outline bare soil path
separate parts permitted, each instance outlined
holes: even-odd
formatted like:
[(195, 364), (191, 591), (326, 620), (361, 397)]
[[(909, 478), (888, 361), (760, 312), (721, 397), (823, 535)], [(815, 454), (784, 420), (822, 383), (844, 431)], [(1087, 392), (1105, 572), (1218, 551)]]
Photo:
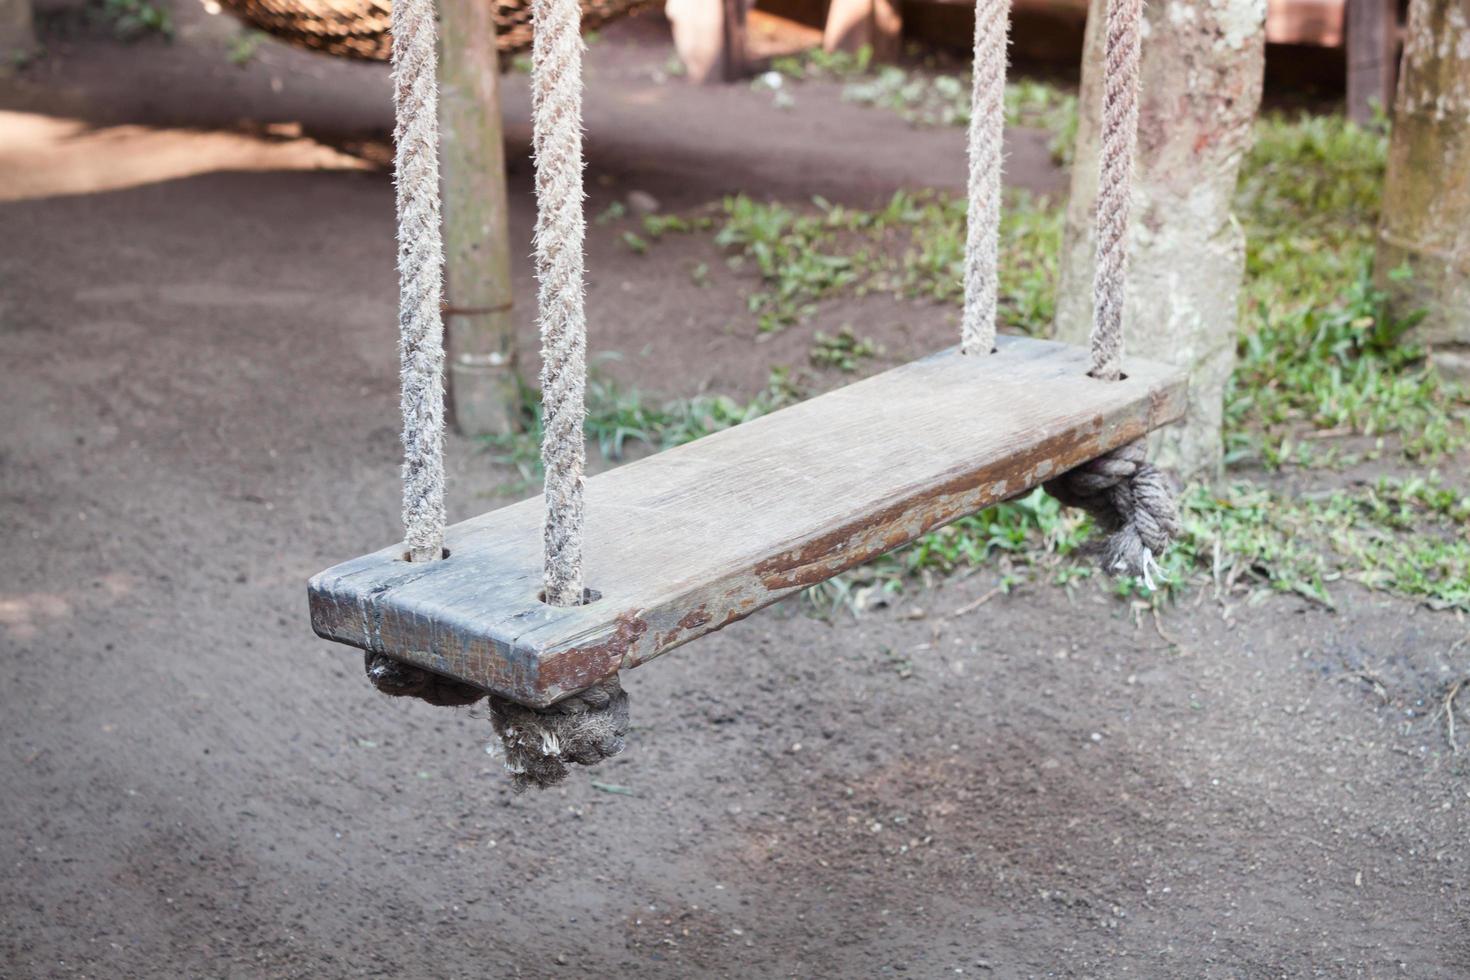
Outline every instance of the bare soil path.
[[(513, 797), (484, 745), (493, 737), (484, 716), (383, 700), (363, 681), (358, 657), (314, 639), (305, 623), (303, 582), (312, 572), (397, 534), (392, 188), (378, 161), (387, 120), (384, 71), (268, 48), (245, 70), (228, 64), (220, 24), (180, 13), (181, 39), (169, 48), (74, 37), (0, 98), (0, 328), (0, 656), (8, 681), (0, 698), (0, 975), (8, 977), (1444, 977), (1470, 977), (1470, 732), (1452, 756), (1432, 698), (1470, 659), (1464, 620), (1358, 591), (1335, 613), (1290, 598), (1227, 606), (1204, 594), (1153, 623), (1092, 588), (1025, 587), (956, 619), (950, 614), (995, 584), (984, 572), (831, 626), (780, 606), (628, 676), (637, 727), (626, 755), (547, 794)], [(630, 25), (592, 48), (588, 115), (592, 210), (639, 188), (678, 208), (732, 192), (865, 203), (902, 187), (956, 187), (962, 170), (956, 132), (917, 131), (816, 89), (783, 113), (749, 89), (699, 90), (650, 80), (668, 51), (648, 28)], [(767, 344), (753, 344), (733, 278), (699, 290), (675, 261), (635, 255), (594, 223), (590, 259), (593, 346), (625, 355), (608, 368), (663, 394), (757, 390), (771, 364), (802, 361), (812, 330), (854, 312), (838, 309)], [(883, 301), (865, 311), (897, 357), (950, 342), (950, 312)], [(452, 442), (454, 517), (480, 510), (510, 476), (473, 442)], [(510, 78), (516, 237), (525, 245), (530, 225), (524, 96)], [(1017, 134), (1011, 169), (1044, 190), (1059, 183), (1036, 134)]]

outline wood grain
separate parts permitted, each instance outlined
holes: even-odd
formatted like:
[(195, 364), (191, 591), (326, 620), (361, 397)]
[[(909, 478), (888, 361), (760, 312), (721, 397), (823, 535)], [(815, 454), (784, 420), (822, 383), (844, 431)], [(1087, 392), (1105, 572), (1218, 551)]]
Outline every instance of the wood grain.
[(948, 350), (694, 442), (598, 475), (587, 482), (586, 584), (601, 597), (582, 607), (554, 608), (539, 602), (542, 504), (536, 497), (452, 526), (447, 533), (448, 559), (422, 566), (403, 562), (401, 544), (335, 567), (312, 578), (309, 588), (313, 627), (322, 637), (385, 653), (532, 705), (546, 705), (903, 544), (945, 523), (1028, 491), (1041, 482), (1182, 416), (1187, 382), (1178, 370), (1139, 360), (1126, 361), (1127, 379), (1111, 384), (1086, 377), (1083, 350), (1050, 342), (1003, 337), (999, 354), (976, 358)]

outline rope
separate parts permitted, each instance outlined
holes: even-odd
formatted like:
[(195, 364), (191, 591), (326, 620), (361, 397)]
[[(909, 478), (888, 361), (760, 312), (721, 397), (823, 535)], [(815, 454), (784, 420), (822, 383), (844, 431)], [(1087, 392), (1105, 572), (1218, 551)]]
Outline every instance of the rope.
[(567, 763), (594, 765), (623, 751), (629, 725), (628, 697), (615, 676), (543, 710), (534, 709), (491, 695), (492, 722), (505, 750), (505, 768), (511, 775), (516, 790), (550, 787), (562, 781), (568, 774)]
[(395, 660), (386, 654), (366, 652), (364, 662), (366, 676), (379, 692), (392, 697), (412, 697), (438, 707), (465, 707), (488, 697), (492, 724), (505, 752), (504, 764), (518, 792), (530, 788), (546, 788), (562, 782), (568, 774), (568, 764), (594, 765), (623, 751), (629, 724), (628, 697), (616, 675), (545, 709), (532, 708), (486, 692), (480, 688)]
[(1094, 275), (1094, 317), (1091, 338), (1090, 375), (1103, 380), (1118, 380), (1122, 375), (1123, 334), (1122, 325), (1125, 293), (1127, 237), (1135, 151), (1137, 143), (1141, 0), (1109, 0), (1106, 28), (1103, 113), (1100, 158), (1100, 177), (1097, 208), (1097, 257)]
[[(542, 387), (545, 424), (542, 451), (546, 472), (546, 601), (556, 605), (579, 605), (582, 598), (581, 544), (585, 354), (581, 129), (581, 44), (578, 0), (534, 0), (533, 99), (538, 211), (535, 240), (543, 353)], [(398, 0), (392, 6), (397, 200), (400, 288), (400, 343), (405, 454), (403, 511), (410, 561), (433, 561), (442, 558), (445, 526), (441, 211), (438, 168), (437, 73), (433, 0)], [(551, 786), (565, 778), (568, 763), (591, 765), (622, 750), (628, 726), (627, 697), (615, 676), (546, 709), (533, 709), (490, 694), (491, 715), (517, 789)], [(363, 663), (369, 680), (385, 695), (416, 698), (437, 706), (469, 706), (486, 697), (484, 690), (369, 651)]]
[(382, 694), (397, 697), (413, 697), (439, 707), (454, 707), (470, 705), (485, 697), (484, 691), (470, 684), (453, 680), (423, 669), (397, 661), (384, 653), (365, 652), (365, 672), (369, 679)]
[(443, 257), (440, 226), (435, 22), (433, 0), (403, 0), (392, 6), (392, 33), (396, 154), (395, 165), (400, 305), (400, 359), (404, 457), (402, 511), (409, 559), (416, 562), (433, 561), (442, 557), (445, 522), (444, 483), (443, 327), (440, 313)]
[[(1122, 378), (1123, 333), (1128, 227), (1138, 123), (1141, 0), (1109, 0), (1104, 61), (1104, 94), (1097, 215), (1097, 258), (1094, 273), (1094, 320), (1090, 337), (1090, 375), (1109, 382)], [(1046, 491), (1066, 505), (1085, 509), (1108, 535), (1099, 549), (1105, 572), (1139, 577), (1151, 592), (1163, 574), (1157, 560), (1182, 529), (1173, 487), (1165, 474), (1147, 462), (1147, 443), (1142, 438), (1088, 462), (1045, 484)]]
[(536, 167), (537, 220), (535, 230), (535, 255), (539, 287), (538, 305), (543, 361), (541, 375), (543, 414), (542, 458), (545, 474), (544, 585), (546, 602), (558, 606), (580, 605), (583, 600), (582, 544), (586, 346), (583, 274), (584, 209), (581, 110), (582, 99), (580, 9), (576, 0), (533, 0), (533, 144)]
[(1010, 0), (976, 0), (972, 101), (968, 137), (969, 178), (964, 301), (960, 347), (965, 354), (984, 354), (994, 351), (999, 287), (998, 276), (999, 263), (998, 248), (1001, 215), (1005, 84)]
[(1146, 441), (1139, 439), (1078, 467), (1043, 485), (1046, 491), (1065, 505), (1085, 509), (1108, 535), (1101, 547), (1101, 565), (1109, 574), (1125, 574), (1141, 578), (1151, 592), (1163, 575), (1157, 561), (1181, 529), (1174, 492), (1166, 475), (1146, 461)]

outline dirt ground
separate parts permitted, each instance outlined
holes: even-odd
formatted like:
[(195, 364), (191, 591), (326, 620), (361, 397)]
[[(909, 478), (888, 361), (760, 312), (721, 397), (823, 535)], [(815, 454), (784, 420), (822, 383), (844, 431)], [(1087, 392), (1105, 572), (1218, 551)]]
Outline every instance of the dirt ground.
[[(1433, 695), (1470, 663), (1464, 619), (1359, 590), (1332, 612), (1289, 597), (1242, 604), (1199, 592), (1154, 624), (1094, 588), (1025, 587), (962, 617), (951, 614), (995, 584), (986, 571), (828, 626), (787, 603), (627, 675), (637, 726), (625, 755), (548, 793), (515, 797), (485, 746), (493, 736), (482, 713), (386, 701), (364, 682), (358, 655), (315, 639), (305, 621), (304, 580), (324, 566), (396, 538), (395, 306), (385, 71), (267, 47), (243, 70), (226, 61), (231, 25), (181, 9), (178, 41), (127, 47), (91, 33), (67, 33), (0, 98), (0, 547), (0, 654), (8, 680), (0, 699), (0, 965), (4, 977), (1470, 977), (1470, 732), (1453, 756)], [(817, 85), (784, 112), (747, 87), (697, 89), (657, 79), (668, 45), (654, 21), (611, 29), (589, 57), (590, 214), (637, 188), (678, 209), (732, 192), (865, 203), (903, 187), (959, 187), (963, 171), (957, 131), (917, 131)], [(634, 255), (608, 226), (592, 224), (589, 265), (593, 349), (623, 354), (605, 369), (658, 394), (758, 390), (771, 364), (804, 362), (812, 332), (860, 315), (896, 358), (951, 342), (950, 312), (884, 300), (831, 309), (768, 343), (754, 344), (739, 281), (717, 264), (711, 288), (694, 287), (682, 254)], [(474, 514), (511, 478), (476, 442), (451, 441), (452, 518)], [(507, 78), (517, 255), (528, 253), (531, 216), (524, 81)], [(1013, 133), (1010, 171), (1041, 191), (1061, 186), (1039, 134)], [(528, 260), (515, 269), (527, 349), (533, 349)]]

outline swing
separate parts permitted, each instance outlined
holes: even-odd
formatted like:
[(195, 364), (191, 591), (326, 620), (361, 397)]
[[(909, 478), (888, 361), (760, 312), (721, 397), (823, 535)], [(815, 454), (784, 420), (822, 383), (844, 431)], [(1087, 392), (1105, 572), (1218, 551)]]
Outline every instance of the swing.
[[(970, 213), (962, 345), (583, 481), (585, 352), (582, 295), (581, 79), (576, 0), (535, 0), (534, 122), (538, 204), (536, 241), (543, 354), (545, 500), (527, 500), (445, 528), (442, 449), (442, 365), (432, 2), (403, 0), (394, 5), (405, 435), (405, 542), (323, 571), (309, 582), (312, 625), (320, 636), (369, 651), (370, 673), (389, 694), (445, 677), (455, 694), (439, 703), (462, 703), (489, 693), (501, 735), (535, 756), (590, 762), (621, 747), (620, 734), (603, 754), (570, 746), (571, 734), (530, 736), (528, 726), (561, 712), (579, 718), (607, 702), (619, 673), (958, 519), (1046, 484), (1065, 503), (1088, 507), (1111, 534), (1104, 559), (1108, 568), (1148, 576), (1176, 523), (1168, 484), (1143, 458), (1141, 438), (1185, 413), (1186, 378), (1177, 368), (1121, 356), (1124, 248), (1136, 118), (1139, 0), (1113, 0), (1109, 14), (1094, 324), (1090, 351), (1043, 340), (995, 337), (1007, 1), (980, 0), (977, 9), (974, 105), (970, 134)], [(522, 776), (528, 764), (524, 753), (508, 764)]]

